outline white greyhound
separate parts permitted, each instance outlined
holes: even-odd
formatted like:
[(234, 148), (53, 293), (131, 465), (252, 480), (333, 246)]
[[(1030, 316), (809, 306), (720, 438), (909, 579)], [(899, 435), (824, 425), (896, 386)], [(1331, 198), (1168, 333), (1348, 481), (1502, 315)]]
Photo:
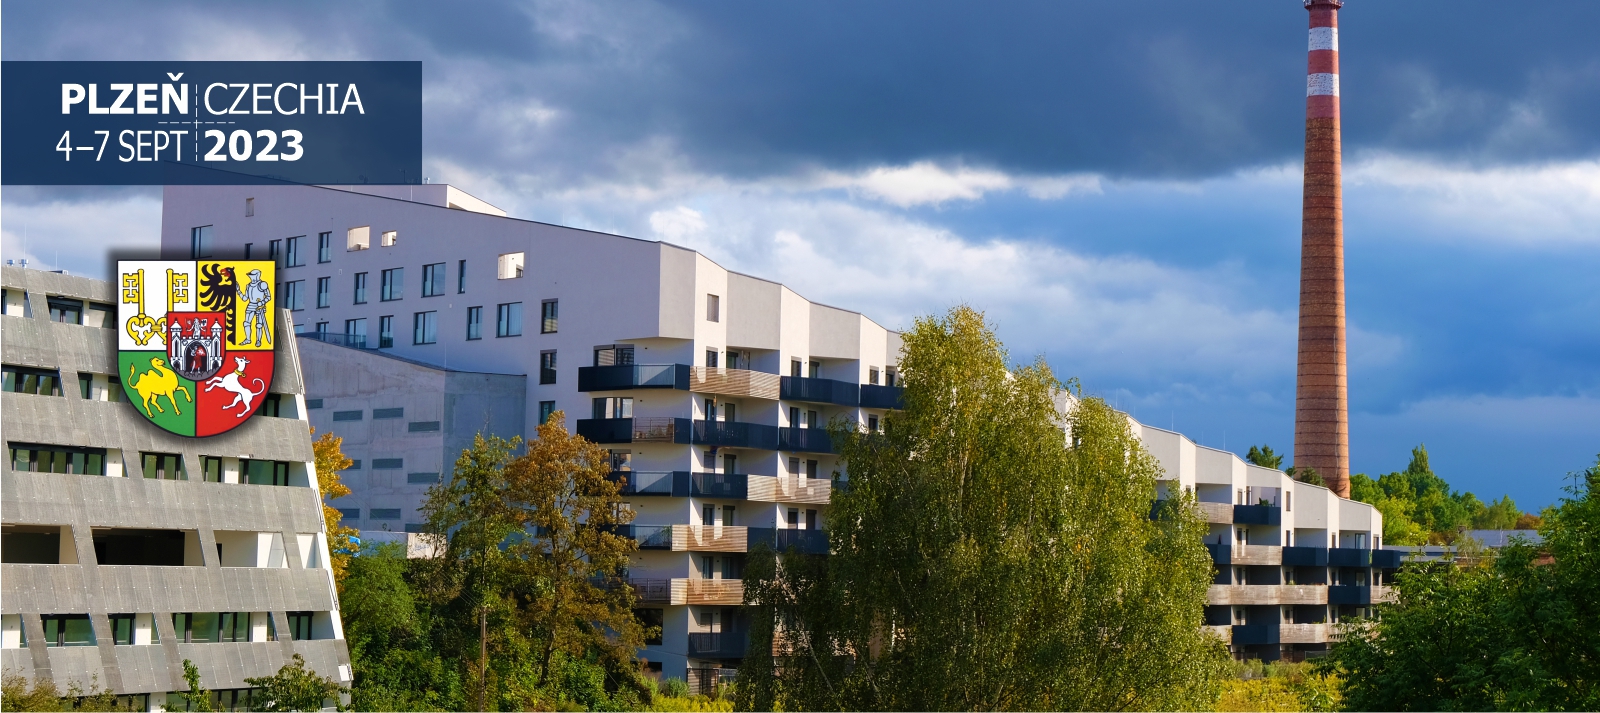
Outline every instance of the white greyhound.
[(240, 378), (245, 376), (245, 368), (249, 361), (242, 357), (234, 357), (237, 369), (224, 376), (213, 377), (207, 381), (206, 393), (219, 386), (225, 390), (235, 394), (235, 400), (223, 408), (224, 411), (242, 403), (242, 412), (235, 417), (242, 418), (250, 413), (253, 400), (266, 391), (264, 381), (257, 377), (252, 377), (262, 391), (252, 391), (241, 384)]

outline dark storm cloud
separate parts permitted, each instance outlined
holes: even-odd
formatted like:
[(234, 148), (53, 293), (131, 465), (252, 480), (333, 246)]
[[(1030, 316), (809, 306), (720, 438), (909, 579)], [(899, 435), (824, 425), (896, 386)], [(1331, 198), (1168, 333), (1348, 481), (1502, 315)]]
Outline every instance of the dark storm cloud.
[[(1305, 63), (1305, 11), (1295, 2), (1179, 3), (1146, 1), (1095, 3), (790, 3), (450, 4), (444, 3), (39, 5), (5, 6), (5, 58), (164, 58), (185, 41), (168, 33), (200, 17), (212, 31), (282, 28), (297, 31), (301, 40), (280, 50), (313, 58), (422, 58), (428, 67), (428, 155), (516, 173), (537, 160), (545, 173), (570, 178), (606, 172), (604, 154), (652, 140), (667, 140), (701, 170), (744, 177), (785, 173), (802, 164), (844, 168), (945, 157), (1025, 173), (1097, 172), (1125, 176), (1201, 176), (1298, 158)], [(1598, 4), (1456, 2), (1449, 5), (1358, 0), (1341, 12), (1346, 149), (1383, 149), (1480, 163), (1519, 162), (1594, 154), (1600, 144), (1600, 44), (1592, 40), (1600, 15)], [(540, 132), (528, 132), (528, 112), (544, 109), (559, 116)]]

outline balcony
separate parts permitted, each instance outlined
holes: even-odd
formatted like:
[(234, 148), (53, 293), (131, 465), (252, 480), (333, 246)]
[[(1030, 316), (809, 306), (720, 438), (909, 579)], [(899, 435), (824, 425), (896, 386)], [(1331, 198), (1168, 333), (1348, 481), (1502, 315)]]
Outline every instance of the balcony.
[(1372, 588), (1366, 585), (1334, 585), (1328, 587), (1327, 603), (1333, 605), (1344, 605), (1365, 606), (1372, 603)]
[(685, 435), (688, 419), (660, 418), (643, 418), (581, 419), (576, 421), (576, 431), (578, 435), (595, 443), (602, 444), (649, 442), (686, 442), (681, 440)]
[(783, 427), (779, 429), (779, 450), (802, 452), (823, 453), (834, 453), (831, 437), (826, 429), (814, 428)]
[(786, 551), (792, 548), (803, 554), (828, 554), (830, 550), (827, 533), (823, 530), (809, 530), (774, 528), (749, 528), (748, 540), (749, 546), (753, 547), (758, 544), (765, 544), (780, 552)]
[(1231, 546), (1224, 544), (1208, 544), (1205, 545), (1215, 565), (1220, 566), (1230, 565), (1232, 562)]
[(779, 375), (742, 369), (714, 367), (691, 367), (689, 387), (692, 392), (731, 396), (741, 396), (772, 400), (777, 400), (781, 392)]
[(1330, 588), (1319, 585), (1211, 585), (1208, 590), (1207, 605), (1233, 605), (1244, 606), (1263, 605), (1326, 604), (1330, 603)]
[(1198, 505), (1208, 524), (1232, 524), (1234, 512), (1232, 505), (1225, 503), (1198, 502)]
[(610, 481), (623, 483), (620, 494), (626, 495), (685, 497), (703, 497), (737, 499), (746, 499), (749, 476), (744, 474), (692, 473), (688, 471), (613, 471), (609, 477)]
[(1372, 563), (1372, 550), (1351, 548), (1333, 548), (1328, 550), (1328, 565), (1335, 567), (1350, 567), (1363, 568), (1370, 567)]
[(684, 434), (678, 434), (676, 442), (720, 447), (753, 448), (757, 449), (776, 450), (778, 443), (778, 427), (762, 424), (738, 422), (697, 420), (692, 422), (692, 429), (687, 440), (683, 440)]
[(1268, 545), (1233, 545), (1232, 550), (1231, 564), (1240, 565), (1263, 565), (1276, 566), (1282, 564), (1280, 547)]
[(296, 337), (314, 340), (355, 349), (367, 349), (367, 337), (363, 334), (347, 334), (311, 331), (298, 333)]
[(1233, 625), (1232, 630), (1232, 644), (1237, 646), (1248, 645), (1268, 645), (1280, 643), (1279, 638), (1279, 627), (1274, 624), (1256, 625)]
[(903, 387), (874, 385), (868, 384), (860, 386), (860, 406), (864, 408), (887, 409), (903, 409)]
[(743, 657), (748, 647), (749, 631), (734, 630), (725, 632), (709, 633), (688, 633), (688, 656), (726, 659)]
[(780, 394), (783, 400), (833, 404), (851, 407), (859, 407), (861, 387), (857, 384), (828, 379), (787, 376), (781, 377)]
[(1328, 552), (1327, 548), (1311, 547), (1284, 547), (1282, 553), (1282, 564), (1290, 566), (1324, 567), (1328, 565)]
[(749, 475), (744, 474), (699, 473), (689, 474), (687, 495), (698, 497), (738, 499), (747, 499)]
[(1225, 643), (1231, 643), (1232, 635), (1232, 626), (1224, 625), (1219, 626), (1210, 625), (1201, 627), (1202, 631), (1209, 633), (1219, 638)]
[(642, 471), (615, 471), (610, 474), (609, 479), (622, 484), (620, 495), (655, 496), (674, 496), (674, 472)]
[(827, 504), (831, 496), (831, 481), (823, 479), (814, 479), (789, 476), (780, 477), (760, 476), (749, 476), (748, 494), (747, 499), (752, 501), (793, 503), (798, 504)]
[(1279, 643), (1288, 644), (1301, 644), (1324, 643), (1330, 641), (1330, 627), (1326, 624), (1293, 624), (1287, 623), (1279, 626)]
[(1269, 505), (1233, 505), (1233, 522), (1239, 524), (1270, 525), (1281, 525), (1281, 508)]
[(689, 390), (691, 366), (680, 364), (660, 365), (634, 365), (579, 367), (578, 390), (582, 392), (592, 392), (643, 389), (666, 389)]
[(1371, 557), (1373, 567), (1385, 569), (1398, 569), (1402, 563), (1403, 552), (1399, 550), (1390, 550), (1381, 549), (1377, 550), (1373, 550)]
[(1371, 601), (1374, 603), (1393, 603), (1398, 601), (1398, 597), (1392, 586), (1382, 585), (1373, 585), (1371, 588)]
[(635, 540), (640, 550), (670, 550), (674, 549), (672, 526), (654, 525), (637, 525), (630, 524), (607, 526), (603, 529), (618, 536)]
[(742, 580), (732, 579), (703, 579), (676, 578), (672, 579), (634, 579), (629, 581), (640, 603), (654, 603), (672, 605), (709, 605), (738, 606), (743, 604)]

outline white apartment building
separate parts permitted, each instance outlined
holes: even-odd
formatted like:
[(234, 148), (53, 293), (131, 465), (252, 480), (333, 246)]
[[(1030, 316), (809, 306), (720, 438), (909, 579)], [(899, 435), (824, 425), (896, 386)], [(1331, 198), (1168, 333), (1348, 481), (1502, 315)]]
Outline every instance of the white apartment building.
[[(811, 302), (780, 284), (727, 270), (695, 251), (672, 245), (510, 218), (491, 206), (447, 185), (332, 187), (288, 186), (166, 187), (162, 231), (163, 254), (276, 258), (281, 295), (302, 337), (340, 345), (308, 344), (299, 351), (306, 364), (311, 423), (354, 438), (351, 455), (368, 465), (342, 474), (354, 493), (333, 503), (365, 533), (421, 522), (413, 513), (434, 472), (447, 479), (454, 460), (417, 435), (415, 459), (381, 473), (370, 464), (399, 455), (358, 435), (380, 411), (410, 425), (394, 388), (318, 382), (317, 374), (351, 375), (384, 368), (368, 350), (453, 373), (525, 377), (523, 422), (529, 429), (560, 409), (574, 431), (608, 447), (636, 517), (632, 530), (641, 547), (630, 569), (644, 620), (661, 624), (664, 635), (642, 654), (661, 673), (708, 685), (743, 656), (746, 634), (740, 611), (744, 554), (755, 541), (825, 552), (822, 528), (838, 464), (823, 426), (836, 417), (871, 429), (899, 401), (895, 378), (900, 336), (858, 313)], [(451, 444), (481, 429), (474, 421), (429, 415)], [(379, 508), (400, 518), (377, 527), (371, 510)]]

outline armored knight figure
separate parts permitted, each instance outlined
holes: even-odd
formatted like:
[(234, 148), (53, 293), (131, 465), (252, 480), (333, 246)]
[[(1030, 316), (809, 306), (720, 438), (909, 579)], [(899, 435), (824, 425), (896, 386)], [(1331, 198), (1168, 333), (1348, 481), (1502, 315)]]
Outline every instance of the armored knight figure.
[(245, 337), (242, 343), (249, 343), (253, 337), (255, 346), (262, 346), (263, 336), (268, 344), (272, 343), (268, 325), (267, 305), (271, 298), (270, 288), (261, 279), (261, 270), (252, 270), (248, 273), (249, 281), (242, 291), (246, 301), (245, 320)]

